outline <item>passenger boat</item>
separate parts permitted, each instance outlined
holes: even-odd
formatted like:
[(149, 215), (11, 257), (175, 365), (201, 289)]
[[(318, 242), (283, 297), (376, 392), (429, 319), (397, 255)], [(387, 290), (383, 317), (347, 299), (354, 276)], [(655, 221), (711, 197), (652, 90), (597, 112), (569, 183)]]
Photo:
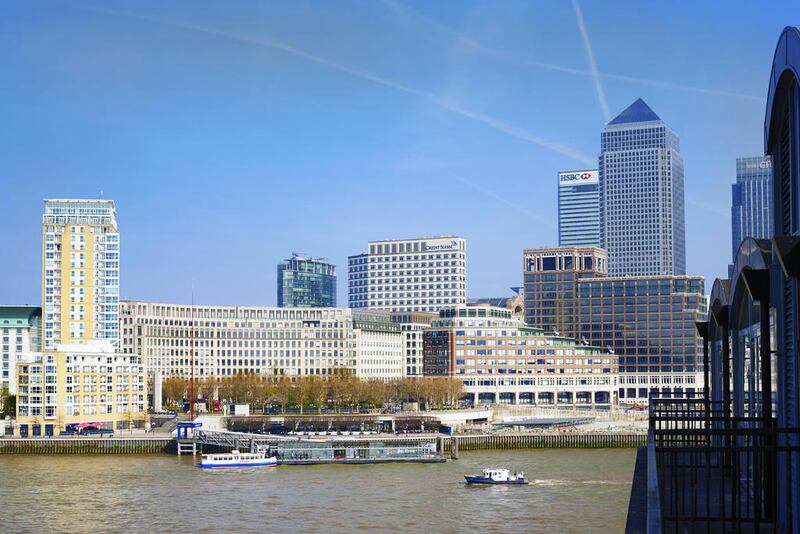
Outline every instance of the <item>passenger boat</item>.
[(199, 467), (212, 469), (217, 468), (234, 468), (257, 467), (265, 467), (276, 466), (278, 463), (276, 457), (267, 457), (265, 452), (251, 453), (244, 453), (234, 449), (231, 453), (207, 454), (202, 455)]
[(508, 469), (487, 468), (483, 470), (482, 475), (465, 475), (466, 484), (509, 485), (521, 485), (528, 484), (522, 472), (510, 474)]

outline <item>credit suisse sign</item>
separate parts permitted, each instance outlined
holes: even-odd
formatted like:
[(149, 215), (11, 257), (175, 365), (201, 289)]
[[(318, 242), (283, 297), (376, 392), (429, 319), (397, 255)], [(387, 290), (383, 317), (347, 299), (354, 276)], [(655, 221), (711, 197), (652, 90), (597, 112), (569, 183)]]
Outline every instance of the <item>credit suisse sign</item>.
[(594, 184), (599, 183), (599, 170), (583, 170), (579, 171), (559, 172), (559, 184), (564, 186), (573, 185)]

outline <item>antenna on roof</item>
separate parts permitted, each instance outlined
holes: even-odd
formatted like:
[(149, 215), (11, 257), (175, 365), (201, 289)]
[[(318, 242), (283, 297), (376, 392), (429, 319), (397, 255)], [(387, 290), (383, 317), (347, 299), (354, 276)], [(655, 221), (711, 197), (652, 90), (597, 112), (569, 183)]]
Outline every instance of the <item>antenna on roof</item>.
[(609, 354), (614, 355), (615, 353), (611, 346), (610, 345), (606, 347), (606, 348)]
[(102, 199), (104, 197), (104, 193), (101, 189), (99, 193), (99, 198)]
[(585, 336), (581, 336), (581, 341), (584, 346), (588, 346), (589, 344), (589, 343)]

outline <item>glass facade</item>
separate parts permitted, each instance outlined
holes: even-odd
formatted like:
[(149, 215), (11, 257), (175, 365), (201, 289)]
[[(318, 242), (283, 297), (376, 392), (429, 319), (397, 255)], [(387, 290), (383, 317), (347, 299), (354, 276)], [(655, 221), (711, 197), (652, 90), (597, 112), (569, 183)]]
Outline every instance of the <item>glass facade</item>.
[(590, 170), (559, 172), (558, 202), (558, 233), (560, 246), (600, 246), (600, 224), (599, 187), (598, 170)]
[(304, 308), (313, 307), (336, 307), (336, 279), (335, 266), (325, 262), (320, 258), (306, 258), (298, 255), (294, 255), (277, 266), (277, 283), (278, 307)]
[(761, 238), (769, 238), (773, 235), (772, 220), (772, 160), (770, 156), (758, 157), (736, 158), (736, 183), (732, 185), (732, 206), (731, 210), (732, 230), (732, 253), (731, 258), (735, 258), (740, 245), (746, 237)]
[(573, 247), (558, 247), (554, 248), (526, 249), (523, 254), (524, 268), (524, 298), (525, 320), (526, 324), (551, 332), (557, 332), (561, 335), (572, 337), (576, 336), (574, 305), (578, 279), (603, 276), (607, 274), (607, 255), (604, 250), (594, 247), (577, 248)]
[(678, 136), (640, 98), (608, 124), (601, 134), (601, 153), (599, 159), (600, 197), (600, 244), (609, 253), (609, 274), (613, 276), (685, 274), (684, 171)]
[(611, 348), (619, 358), (619, 367), (621, 375), (630, 375), (631, 381), (626, 381), (627, 388), (620, 388), (620, 400), (633, 397), (646, 400), (648, 390), (658, 384), (664, 393), (676, 389), (695, 389), (695, 375), (702, 372), (702, 345), (694, 323), (704, 320), (708, 312), (703, 278), (698, 276), (655, 276), (584, 279), (579, 282), (575, 306), (578, 334), (592, 345)]

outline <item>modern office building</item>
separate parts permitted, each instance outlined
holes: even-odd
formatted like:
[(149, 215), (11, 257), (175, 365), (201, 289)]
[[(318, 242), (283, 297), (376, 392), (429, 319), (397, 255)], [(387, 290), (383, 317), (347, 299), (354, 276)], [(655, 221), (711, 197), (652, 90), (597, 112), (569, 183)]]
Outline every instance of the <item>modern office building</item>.
[(732, 254), (730, 258), (734, 259), (743, 240), (748, 237), (759, 239), (768, 238), (772, 235), (772, 160), (770, 156), (736, 158), (736, 183), (732, 185), (731, 229), (732, 235)]
[(43, 351), (55, 350), (58, 343), (73, 343), (102, 338), (114, 342), (118, 339), (119, 313), (119, 278), (120, 246), (117, 228), (115, 204), (112, 200), (84, 199), (46, 199), (42, 225), (43, 267), (42, 274), (44, 340)]
[(423, 376), (423, 362), (424, 358), (423, 343), (423, 337), (424, 331), (430, 327), (431, 323), (439, 314), (423, 312), (395, 312), (391, 314), (391, 321), (399, 324), (404, 336), (405, 356), (405, 377)]
[(523, 253), (523, 268), (525, 321), (527, 325), (569, 337), (575, 337), (577, 333), (574, 308), (578, 282), (581, 278), (594, 278), (608, 275), (608, 256), (605, 250), (595, 247), (545, 247), (539, 248), (525, 249)]
[(348, 257), (348, 282), (349, 304), (350, 308), (365, 308), (395, 311), (411, 311), (434, 312), (442, 308), (466, 303), (466, 240), (456, 236), (434, 237), (403, 240), (370, 241), (368, 253)]
[(429, 376), (449, 376), (463, 380), (467, 394), (473, 404), (543, 404), (547, 405), (608, 407), (616, 402), (617, 378), (616, 358), (602, 349), (576, 343), (573, 339), (548, 334), (539, 329), (527, 327), (507, 309), (484, 305), (444, 308), (424, 336), (424, 375)]
[(599, 159), (600, 207), (600, 244), (609, 254), (609, 275), (614, 276), (634, 275), (639, 276), (685, 274), (684, 168), (677, 135), (643, 100), (638, 99), (609, 123), (601, 133), (601, 151)]
[(3, 393), (16, 394), (16, 363), (21, 354), (41, 351), (41, 307), (24, 305), (17, 306), (11, 305), (0, 305), (0, 408), (4, 397)]
[(146, 375), (140, 356), (116, 352), (109, 340), (91, 340), (72, 344), (58, 344), (58, 350), (26, 354), (17, 363), (18, 382), (16, 434), (22, 437), (59, 435), (69, 424), (92, 422), (93, 426), (116, 430), (126, 430), (144, 427), (147, 395)]
[(704, 279), (699, 276), (665, 276), (585, 278), (578, 281), (574, 312), (578, 337), (592, 345), (611, 349), (619, 359), (620, 384), (619, 389), (619, 402), (646, 404), (651, 392), (667, 395), (702, 391), (702, 344), (694, 324), (707, 316), (707, 301), (704, 292)]
[(558, 173), (558, 242), (560, 246), (600, 246), (600, 240), (599, 173), (597, 169), (568, 171)]
[(392, 322), (389, 311), (334, 308), (279, 308), (187, 305), (132, 301), (123, 301), (121, 307), (122, 346), (125, 353), (142, 355), (149, 373), (167, 378), (190, 376), (193, 361), (195, 378), (234, 376), (241, 373), (254, 373), (271, 376), (330, 376), (346, 370), (361, 378), (391, 380), (403, 377), (406, 363), (405, 337), (400, 324)]
[(306, 307), (336, 307), (336, 277), (335, 266), (318, 257), (310, 258), (294, 253), (290, 257), (277, 266), (277, 307), (301, 308)]
[(355, 375), (364, 380), (396, 381), (404, 377), (406, 364), (405, 334), (398, 323), (392, 321), (390, 313), (380, 310), (353, 310), (353, 329), (355, 342), (356, 362)]

